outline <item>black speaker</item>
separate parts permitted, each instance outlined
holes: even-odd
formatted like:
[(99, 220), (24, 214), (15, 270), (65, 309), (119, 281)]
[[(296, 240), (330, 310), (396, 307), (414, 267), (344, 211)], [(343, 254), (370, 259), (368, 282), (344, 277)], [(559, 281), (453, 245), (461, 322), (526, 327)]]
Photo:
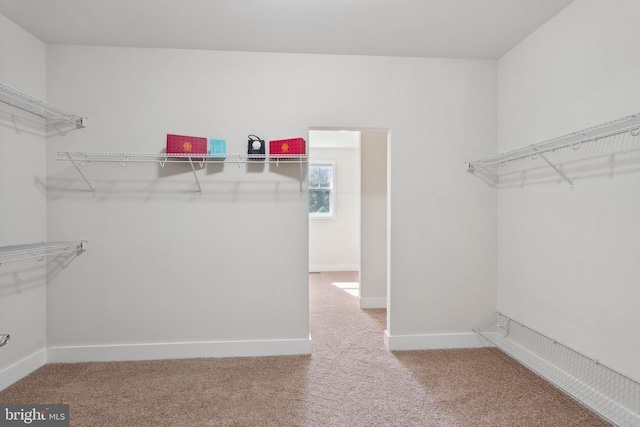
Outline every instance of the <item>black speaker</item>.
[(255, 135), (248, 135), (248, 158), (252, 160), (256, 160), (257, 161), (265, 159), (265, 141), (261, 139)]

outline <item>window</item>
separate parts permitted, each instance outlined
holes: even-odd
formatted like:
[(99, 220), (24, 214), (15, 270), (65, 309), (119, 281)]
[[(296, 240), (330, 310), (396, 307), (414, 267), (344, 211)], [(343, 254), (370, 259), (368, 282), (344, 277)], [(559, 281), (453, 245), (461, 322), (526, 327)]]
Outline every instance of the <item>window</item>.
[(334, 164), (331, 162), (318, 162), (309, 164), (309, 212), (311, 217), (318, 218), (332, 218), (334, 214), (334, 202), (333, 198), (334, 184)]

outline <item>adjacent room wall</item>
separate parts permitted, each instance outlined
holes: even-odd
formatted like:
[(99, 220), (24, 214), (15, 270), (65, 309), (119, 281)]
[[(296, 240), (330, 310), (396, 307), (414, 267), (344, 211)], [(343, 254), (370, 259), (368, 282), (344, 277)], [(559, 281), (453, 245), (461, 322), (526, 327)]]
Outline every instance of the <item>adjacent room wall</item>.
[(360, 308), (381, 308), (387, 306), (387, 146), (388, 132), (384, 130), (368, 130), (361, 132), (361, 229), (360, 237), (361, 241), (360, 298)]
[[(49, 96), (90, 117), (87, 129), (51, 138), (48, 154), (49, 236), (73, 235), (89, 240), (89, 249), (70, 266), (51, 280), (48, 302), (50, 311), (48, 330), (52, 360), (87, 359), (94, 345), (104, 358), (117, 357), (123, 346), (156, 343), (276, 342), (276, 351), (290, 350), (286, 340), (305, 341), (308, 337), (308, 222), (306, 197), (299, 195), (298, 168), (226, 168), (200, 171), (204, 196), (188, 192), (196, 187), (190, 169), (90, 164), (84, 168), (98, 190), (92, 197), (71, 164), (54, 160), (56, 150), (157, 152), (162, 149), (167, 132), (227, 138), (229, 152), (244, 152), (249, 132), (267, 139), (305, 135), (310, 127), (392, 129), (390, 206), (391, 248), (391, 336), (464, 333), (495, 311), (495, 193), (462, 170), (469, 158), (495, 151), (495, 109), (496, 62), (490, 61), (218, 52), (64, 46), (47, 47)], [(184, 349), (175, 357), (195, 354)]]
[[(634, 379), (640, 380), (640, 336), (634, 329), (640, 322), (640, 270), (638, 244), (640, 240), (640, 153), (640, 139), (625, 135), (582, 148), (571, 159), (591, 159), (587, 162), (566, 163), (565, 172), (576, 181), (573, 192), (560, 178), (538, 183), (531, 182), (498, 191), (498, 310)], [(499, 60), (499, 152), (558, 136), (640, 112), (640, 55), (640, 29), (636, 19), (640, 14), (640, 3), (635, 0), (577, 0)], [(609, 152), (618, 153), (612, 156), (602, 154)]]
[[(45, 183), (46, 175), (46, 143), (44, 121), (38, 117), (0, 103), (0, 246), (36, 243), (47, 240)], [(0, 334), (10, 333), (10, 342), (0, 349), (0, 390), (45, 363), (46, 335), (46, 269), (43, 262), (31, 261), (1, 263), (0, 268)], [(0, 14), (0, 82), (41, 99), (46, 99), (46, 86), (45, 45)]]
[(310, 131), (310, 141), (309, 162), (324, 161), (334, 162), (334, 216), (330, 218), (316, 218), (310, 217), (309, 230), (309, 271), (313, 272), (328, 271), (359, 271), (360, 265), (360, 132), (323, 131)]

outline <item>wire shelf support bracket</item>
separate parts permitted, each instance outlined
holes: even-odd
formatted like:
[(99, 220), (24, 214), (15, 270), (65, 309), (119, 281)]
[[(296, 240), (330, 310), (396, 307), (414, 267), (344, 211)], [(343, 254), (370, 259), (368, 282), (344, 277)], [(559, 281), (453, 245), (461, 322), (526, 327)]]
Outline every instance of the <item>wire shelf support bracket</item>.
[(10, 338), (10, 335), (8, 334), (0, 334), (0, 347), (2, 347), (7, 344)]
[(284, 164), (300, 164), (300, 194), (303, 190), (304, 172), (303, 164), (308, 162), (308, 156), (303, 154), (280, 154), (272, 156), (251, 154), (228, 154), (224, 156), (216, 155), (192, 154), (142, 153), (100, 152), (58, 152), (55, 160), (64, 161), (70, 161), (94, 194), (95, 190), (82, 170), (82, 166), (90, 162), (103, 163), (117, 163), (124, 167), (130, 163), (159, 164), (162, 168), (168, 163), (189, 164), (193, 173), (198, 193), (202, 196), (202, 187), (196, 172), (196, 163), (200, 168), (204, 168), (206, 164), (231, 164), (239, 166), (243, 164), (258, 164), (263, 163), (279, 165)]
[(575, 150), (579, 149), (583, 144), (597, 142), (603, 139), (628, 132), (636, 138), (640, 133), (640, 112), (626, 117), (552, 139), (477, 160), (465, 163), (465, 170), (471, 173), (482, 172), (490, 172), (490, 167), (499, 167), (511, 162), (529, 158), (534, 160), (538, 157), (542, 158), (563, 179), (573, 188), (573, 183), (562, 170), (553, 164), (544, 154), (571, 147)]
[(195, 167), (193, 163), (193, 158), (190, 157), (189, 160), (190, 165), (193, 172), (194, 177), (197, 187), (198, 187), (199, 195), (202, 195), (202, 189), (196, 172)]
[(45, 257), (55, 255), (83, 251), (87, 249), (87, 241), (81, 240), (79, 241), (60, 241), (8, 246), (0, 247), (0, 268), (4, 263), (35, 259), (42, 261)]
[(615, 425), (622, 427), (640, 427), (640, 383), (602, 364), (597, 360), (584, 355), (548, 337), (501, 313), (496, 313), (487, 323), (472, 330), (477, 334), (534, 372), (550, 382), (580, 403), (594, 411), (602, 417)]
[(87, 118), (67, 111), (59, 107), (53, 105), (27, 94), (0, 82), (0, 101), (6, 104), (46, 119), (50, 119), (61, 120), (76, 126), (82, 128), (87, 126)]
[(95, 195), (95, 190), (83, 172), (81, 168), (82, 163), (72, 158), (70, 154), (68, 152), (67, 154), (68, 160), (70, 161), (77, 171), (81, 176), (85, 182), (89, 187), (92, 193)]
[(570, 189), (574, 191), (574, 186), (573, 181), (568, 178), (565, 173), (554, 164), (550, 161), (548, 159), (544, 154), (540, 153), (536, 154), (545, 161), (554, 171), (570, 185)]

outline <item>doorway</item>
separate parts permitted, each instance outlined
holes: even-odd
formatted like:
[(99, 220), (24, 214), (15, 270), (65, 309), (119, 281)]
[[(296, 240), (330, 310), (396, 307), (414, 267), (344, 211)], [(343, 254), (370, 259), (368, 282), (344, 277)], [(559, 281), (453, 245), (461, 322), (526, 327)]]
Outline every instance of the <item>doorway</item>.
[(309, 139), (309, 272), (356, 272), (357, 281), (337, 282), (333, 285), (353, 296), (360, 308), (387, 308), (387, 226), (387, 211), (388, 195), (387, 165), (389, 133), (386, 129), (323, 129), (310, 129)]

